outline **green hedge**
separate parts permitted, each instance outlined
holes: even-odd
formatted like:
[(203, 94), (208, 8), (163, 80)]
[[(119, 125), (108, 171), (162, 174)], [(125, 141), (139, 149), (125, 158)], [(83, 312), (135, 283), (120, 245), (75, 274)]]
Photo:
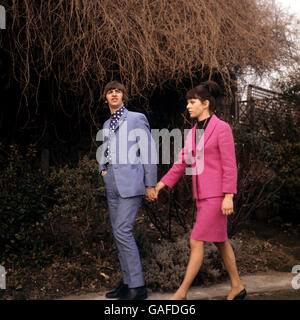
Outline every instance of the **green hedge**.
[(109, 247), (112, 239), (109, 235), (109, 220), (107, 212), (103, 182), (98, 173), (98, 168), (95, 159), (89, 160), (87, 156), (80, 160), (77, 167), (71, 168), (67, 165), (58, 170), (51, 168), (50, 176), (44, 176), (39, 167), (39, 161), (35, 147), (30, 145), (26, 150), (20, 150), (18, 146), (12, 145), (7, 148), (0, 144), (1, 153), (0, 164), (1, 168), (0, 179), (0, 223), (1, 227), (0, 240), (1, 264), (10, 263), (24, 265), (50, 263), (53, 255), (68, 255), (77, 254), (103, 240), (109, 241)]

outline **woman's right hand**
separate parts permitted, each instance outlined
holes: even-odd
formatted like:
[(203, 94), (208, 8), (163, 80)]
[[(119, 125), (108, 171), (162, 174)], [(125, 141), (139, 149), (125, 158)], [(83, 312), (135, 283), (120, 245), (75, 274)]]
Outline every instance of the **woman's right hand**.
[(165, 187), (165, 184), (161, 181), (159, 181), (156, 186), (155, 188), (156, 194), (156, 199), (158, 197), (159, 191)]

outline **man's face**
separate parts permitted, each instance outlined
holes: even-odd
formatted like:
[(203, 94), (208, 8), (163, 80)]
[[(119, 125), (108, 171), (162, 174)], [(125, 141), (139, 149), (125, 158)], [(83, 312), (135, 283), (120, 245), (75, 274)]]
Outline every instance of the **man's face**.
[(116, 110), (122, 107), (123, 105), (123, 93), (121, 90), (117, 89), (111, 89), (107, 91), (106, 95), (106, 99), (108, 103), (111, 110)]

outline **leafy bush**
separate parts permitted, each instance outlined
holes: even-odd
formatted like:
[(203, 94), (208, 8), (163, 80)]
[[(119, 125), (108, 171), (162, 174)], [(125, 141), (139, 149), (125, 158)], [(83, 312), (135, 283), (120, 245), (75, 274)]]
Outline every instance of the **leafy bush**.
[(55, 247), (65, 255), (80, 253), (82, 249), (90, 246), (93, 242), (98, 241), (98, 235), (102, 239), (107, 230), (110, 226), (106, 208), (106, 201), (104, 195), (104, 187), (94, 160), (90, 161), (86, 155), (79, 163), (77, 168), (70, 168), (66, 166), (58, 170), (53, 169), (49, 178), (49, 187), (52, 191), (55, 199), (52, 209), (48, 214), (47, 217), (51, 232), (55, 240)]
[[(136, 235), (137, 243), (140, 249), (142, 263), (143, 265), (144, 275), (147, 286), (153, 290), (159, 290), (164, 291), (177, 289), (183, 280), (188, 262), (190, 253), (189, 240), (190, 231), (172, 242), (164, 238), (160, 243), (149, 241), (144, 230), (138, 228), (137, 226)], [(203, 263), (199, 272), (193, 284), (206, 285), (221, 280), (227, 277), (227, 273), (223, 266), (222, 260), (218, 251), (215, 245), (211, 243), (205, 243), (205, 247)], [(239, 246), (238, 241), (230, 240), (233, 247), (238, 250)]]
[(112, 241), (103, 185), (98, 172), (98, 168), (95, 160), (89, 160), (87, 156), (80, 160), (77, 167), (73, 168), (66, 166), (58, 170), (52, 167), (50, 177), (44, 175), (38, 167), (37, 150), (31, 145), (25, 150), (21, 150), (15, 145), (11, 145), (8, 152), (1, 144), (0, 203), (0, 221), (1, 229), (0, 240), (1, 264), (10, 263), (16, 265), (41, 264), (50, 262), (54, 255), (67, 256), (81, 253), (89, 249), (93, 248), (97, 255), (103, 256), (110, 250)]
[(281, 216), (284, 221), (292, 222), (296, 224), (300, 222), (299, 216), (300, 208), (299, 193), (300, 195), (300, 165), (299, 167), (300, 159), (300, 127), (298, 127), (297, 131), (295, 136), (298, 137), (297, 141), (284, 140), (277, 144), (276, 147), (277, 155), (276, 164), (278, 168), (277, 173), (277, 177), (278, 183), (283, 185), (280, 191), (278, 201), (280, 208)]
[[(182, 282), (185, 274), (188, 263), (190, 252), (188, 234), (184, 238), (179, 238), (173, 243), (167, 240), (163, 240), (160, 244), (153, 246), (147, 257), (143, 261), (145, 280), (149, 288), (156, 290), (176, 290)], [(193, 285), (202, 284), (207, 285), (215, 282), (219, 280), (223, 280), (226, 276), (226, 272), (223, 267), (221, 258), (216, 247), (211, 243), (205, 243), (205, 249), (203, 263)]]
[(276, 155), (276, 149), (274, 145), (260, 133), (246, 126), (236, 125), (233, 129), (235, 140), (237, 164), (238, 168), (238, 176), (237, 193), (234, 198), (235, 213), (229, 216), (229, 226), (228, 231), (230, 236), (234, 235), (240, 225), (246, 221), (259, 209), (263, 207), (267, 207), (269, 211), (272, 203), (278, 194), (280, 187), (276, 181), (276, 167), (275, 163)]
[(11, 145), (9, 150), (5, 155), (2, 144), (1, 146), (2, 156), (1, 156), (0, 197), (0, 219), (1, 231), (0, 236), (1, 260), (6, 258), (12, 262), (17, 260), (22, 261), (24, 254), (30, 251), (36, 252), (43, 249), (43, 244), (41, 241), (41, 220), (47, 213), (47, 206), (45, 197), (47, 194), (47, 186), (46, 179), (39, 169), (35, 169), (32, 165), (36, 157), (36, 151), (32, 145), (25, 152), (21, 152), (16, 145)]
[(300, 207), (299, 195), (300, 191), (300, 169), (299, 165), (300, 159), (300, 78), (300, 71), (296, 69), (285, 78), (279, 80), (276, 85), (281, 89), (282, 98), (285, 100), (283, 112), (279, 112), (280, 117), (278, 123), (278, 130), (275, 130), (274, 134), (276, 143), (275, 143), (277, 155), (276, 162), (278, 177), (278, 183), (283, 185), (277, 201), (279, 208), (281, 218), (285, 221), (296, 223), (294, 224), (300, 223), (300, 217), (299, 213)]

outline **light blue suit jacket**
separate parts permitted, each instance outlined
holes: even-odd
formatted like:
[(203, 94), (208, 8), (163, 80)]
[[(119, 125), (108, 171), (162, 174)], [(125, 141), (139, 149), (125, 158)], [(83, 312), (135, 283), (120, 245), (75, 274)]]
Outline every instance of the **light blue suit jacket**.
[[(157, 182), (157, 156), (155, 144), (150, 132), (149, 122), (143, 113), (131, 112), (126, 109), (118, 122), (114, 133), (111, 138), (109, 136), (109, 132), (110, 118), (103, 124), (103, 134), (102, 141), (104, 141), (101, 152), (99, 168), (99, 173), (105, 169), (104, 164), (105, 162), (104, 153), (107, 147), (107, 142), (110, 139), (110, 150), (113, 161), (112, 167), (117, 187), (121, 197), (126, 198), (145, 194), (145, 187), (150, 186), (155, 186)], [(105, 174), (103, 177), (105, 183)]]

